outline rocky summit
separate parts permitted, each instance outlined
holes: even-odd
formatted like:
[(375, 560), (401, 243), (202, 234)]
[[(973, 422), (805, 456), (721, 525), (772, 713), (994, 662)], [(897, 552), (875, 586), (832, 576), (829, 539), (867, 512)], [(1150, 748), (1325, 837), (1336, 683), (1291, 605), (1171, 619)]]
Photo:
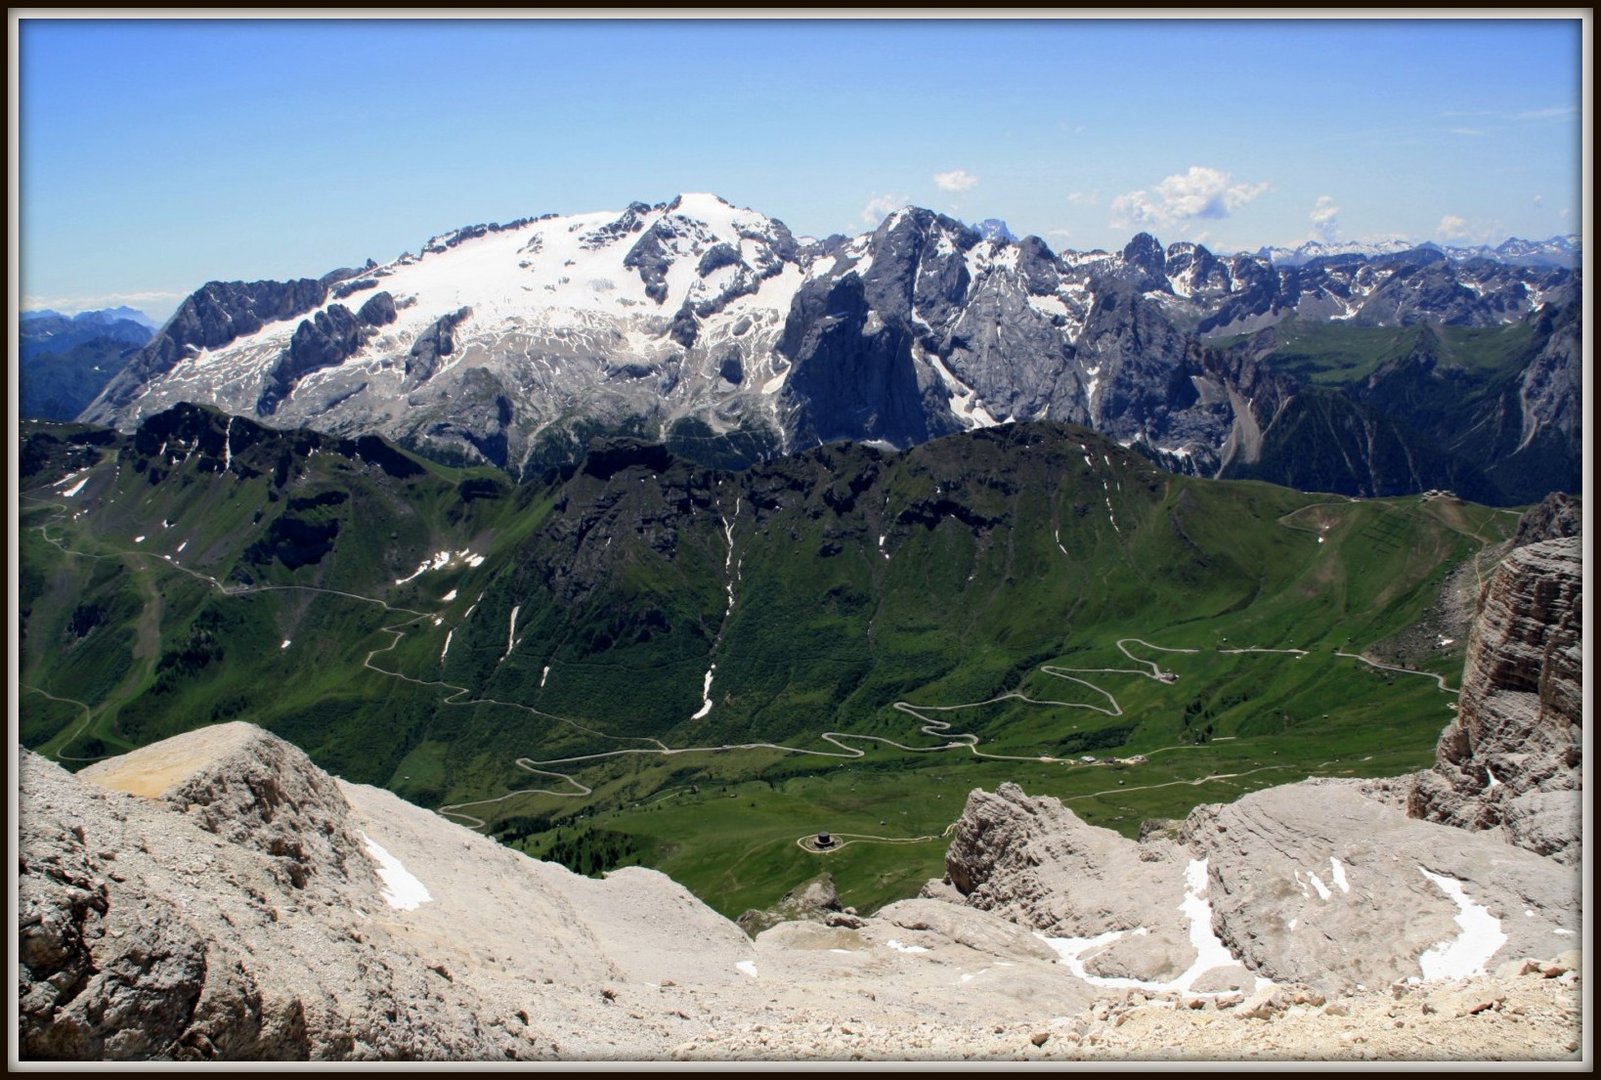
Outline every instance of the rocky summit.
[(1481, 501), (1527, 503), (1578, 476), (1578, 272), (1568, 264), (1495, 252), (1448, 253), (1436, 248), (1314, 253), (1290, 262), (1269, 253), (1224, 255), (1140, 233), (1120, 251), (1054, 252), (1038, 237), (1017, 238), (998, 221), (973, 228), (948, 216), (908, 206), (858, 237), (796, 238), (781, 221), (701, 193), (651, 206), (475, 225), (436, 236), (397, 259), (286, 282), (212, 282), (200, 288), (80, 415), (125, 429), (181, 401), (211, 404), (230, 414), (340, 435), (379, 434), (443, 461), (485, 461), (518, 473), (576, 459), (594, 433), (646, 436), (709, 464), (743, 464), (843, 439), (903, 448), (974, 427), (1037, 419), (1086, 424), (1180, 472), (1259, 478), (1370, 497), (1444, 487)]
[(1418, 820), (1348, 784), (1313, 783), (1268, 790), (1135, 841), (1086, 825), (1053, 798), (1030, 798), (1013, 785), (973, 793), (955, 828), (946, 879), (866, 917), (832, 909), (822, 879), (785, 899), (785, 919), (751, 937), (660, 873), (632, 867), (593, 880), (529, 858), (381, 790), (331, 779), (289, 744), (237, 722), (195, 731), (70, 774), (31, 753), (20, 760), (19, 1043), (24, 1060), (830, 1060), (1568, 1058), (1579, 1050), (1578, 879), (1574, 869), (1478, 833)]

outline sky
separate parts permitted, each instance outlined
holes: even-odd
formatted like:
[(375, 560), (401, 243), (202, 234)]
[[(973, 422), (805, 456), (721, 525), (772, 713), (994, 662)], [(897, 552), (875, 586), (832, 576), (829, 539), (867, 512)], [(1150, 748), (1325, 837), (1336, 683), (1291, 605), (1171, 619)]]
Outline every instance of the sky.
[(897, 206), (920, 205), (972, 222), (999, 217), (1018, 235), (1038, 234), (1055, 250), (1119, 249), (1136, 233), (1203, 242), (1217, 252), (1389, 237), (1459, 245), (1582, 233), (1583, 24), (1573, 8), (1564, 19), (1342, 20), (589, 20), (222, 20), (21, 18), (13, 37), (13, 236), (21, 306), (70, 312), (127, 303), (161, 320), (204, 281), (309, 278), (372, 258), (384, 263), (459, 225), (663, 202), (684, 191), (707, 191), (782, 220), (798, 235), (859, 234)]

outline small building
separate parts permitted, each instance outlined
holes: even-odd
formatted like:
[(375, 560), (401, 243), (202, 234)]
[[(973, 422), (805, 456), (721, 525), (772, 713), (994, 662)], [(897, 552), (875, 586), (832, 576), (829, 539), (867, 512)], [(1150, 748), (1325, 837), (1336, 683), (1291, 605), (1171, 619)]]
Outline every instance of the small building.
[(835, 842), (830, 833), (823, 831), (817, 834), (815, 840), (815, 846), (819, 849), (827, 849), (833, 847)]

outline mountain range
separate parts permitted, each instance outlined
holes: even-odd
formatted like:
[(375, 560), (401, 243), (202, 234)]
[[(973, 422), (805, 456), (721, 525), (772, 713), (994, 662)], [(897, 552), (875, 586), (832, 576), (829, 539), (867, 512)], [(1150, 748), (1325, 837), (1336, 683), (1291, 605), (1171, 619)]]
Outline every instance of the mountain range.
[(70, 420), (83, 410), (151, 337), (158, 327), (143, 313), (127, 306), (65, 315), (46, 309), (19, 313), (18, 413), (20, 417)]
[(549, 215), (451, 230), (395, 260), (288, 282), (211, 282), (195, 292), (80, 416), (126, 429), (179, 401), (203, 402), (280, 427), (312, 427), (336, 435), (381, 434), (440, 462), (487, 462), (517, 475), (577, 460), (594, 434), (642, 436), (709, 465), (739, 466), (841, 439), (903, 449), (951, 433), (1013, 421), (1048, 420), (1085, 424), (1177, 471), (1212, 477), (1254, 477), (1365, 497), (1447, 488), (1479, 501), (1512, 506), (1579, 485), (1579, 271), (1558, 263), (1576, 253), (1566, 240), (1473, 253), (1422, 246), (1402, 251), (1228, 255), (1139, 234), (1121, 252), (1054, 252), (1038, 237), (1015, 238), (999, 220), (975, 228), (931, 211), (907, 207), (858, 237), (796, 238), (782, 222), (707, 195), (682, 195), (666, 203), (574, 216)]

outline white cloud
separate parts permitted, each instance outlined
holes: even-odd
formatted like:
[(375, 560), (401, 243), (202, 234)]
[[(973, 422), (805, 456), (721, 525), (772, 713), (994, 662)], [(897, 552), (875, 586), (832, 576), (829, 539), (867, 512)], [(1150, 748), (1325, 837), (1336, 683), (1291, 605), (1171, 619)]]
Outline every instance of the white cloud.
[(891, 213), (908, 205), (911, 201), (907, 195), (887, 194), (873, 197), (862, 210), (861, 218), (864, 223), (875, 226)]
[(1338, 216), (1341, 210), (1331, 195), (1319, 195), (1309, 217), (1313, 227), (1313, 238), (1332, 244), (1337, 237), (1339, 229)]
[(1463, 136), (1477, 137), (1485, 135), (1485, 131), (1481, 129), (1462, 127), (1458, 127), (1449, 129), (1450, 133)]
[(1479, 220), (1470, 221), (1452, 213), (1442, 217), (1437, 227), (1437, 232), (1441, 240), (1450, 243), (1466, 243), (1481, 244), (1497, 242), (1505, 237), (1505, 231), (1499, 222)]
[(1070, 204), (1077, 205), (1096, 205), (1099, 200), (1099, 191), (1088, 192), (1080, 191), (1074, 191), (1067, 194), (1067, 199)]
[(1533, 204), (1537, 207), (1543, 207), (1544, 203), (1544, 198), (1542, 194), (1537, 194), (1533, 196)]
[(1186, 172), (1169, 176), (1158, 184), (1153, 195), (1142, 189), (1118, 196), (1111, 202), (1112, 224), (1120, 226), (1149, 226), (1161, 229), (1200, 219), (1215, 220), (1226, 218), (1239, 208), (1272, 188), (1270, 183), (1235, 183), (1228, 173), (1205, 166), (1191, 166)]
[(1572, 105), (1524, 111), (1514, 114), (1515, 118), (1521, 120), (1564, 119), (1577, 117), (1577, 107)]
[(975, 186), (978, 182), (978, 178), (967, 173), (962, 169), (934, 174), (933, 179), (937, 186), (946, 191), (965, 191)]

